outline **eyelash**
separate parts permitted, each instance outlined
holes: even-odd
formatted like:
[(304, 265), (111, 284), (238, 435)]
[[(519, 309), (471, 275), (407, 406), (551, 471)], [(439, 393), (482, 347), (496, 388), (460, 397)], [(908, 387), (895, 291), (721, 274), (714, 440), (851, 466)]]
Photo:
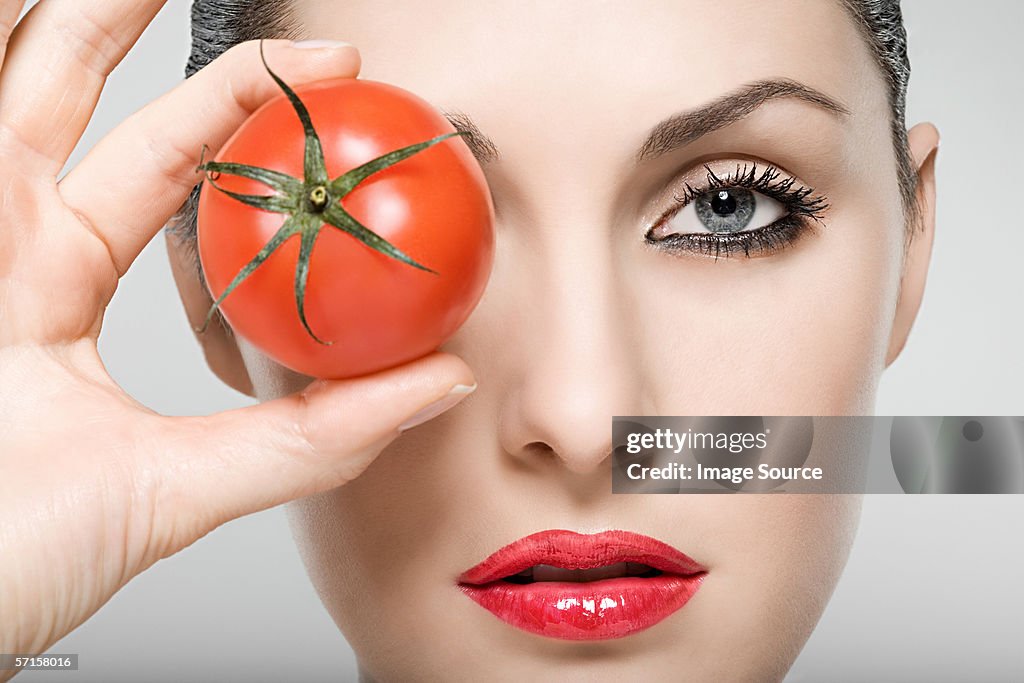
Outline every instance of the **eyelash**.
[[(793, 244), (809, 230), (812, 222), (823, 225), (822, 216), (829, 208), (826, 197), (815, 193), (812, 188), (798, 185), (795, 178), (787, 176), (780, 179), (782, 172), (770, 164), (761, 171), (756, 163), (737, 165), (735, 174), (719, 177), (706, 165), (707, 178), (705, 186), (696, 188), (686, 182), (684, 195), (673, 194), (673, 199), (677, 205), (663, 215), (650, 229), (645, 237), (647, 242), (669, 250), (718, 257), (740, 254), (748, 258), (772, 253)], [(696, 233), (676, 234), (656, 240), (650, 236), (653, 231), (671, 219), (695, 200), (712, 190), (742, 188), (758, 192), (779, 202), (788, 213), (767, 226), (753, 230), (728, 234), (718, 233)]]

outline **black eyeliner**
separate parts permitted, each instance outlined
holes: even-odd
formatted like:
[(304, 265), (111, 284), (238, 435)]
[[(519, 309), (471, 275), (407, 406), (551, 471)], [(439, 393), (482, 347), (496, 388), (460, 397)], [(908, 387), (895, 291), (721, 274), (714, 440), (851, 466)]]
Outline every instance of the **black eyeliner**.
[(718, 258), (742, 255), (748, 258), (778, 251), (796, 242), (806, 229), (810, 229), (807, 218), (801, 216), (790, 214), (762, 228), (750, 231), (731, 233), (690, 233), (674, 234), (658, 240), (648, 238), (648, 242), (663, 249)]
[[(748, 257), (772, 253), (795, 243), (811, 225), (811, 221), (823, 226), (821, 216), (830, 207), (824, 195), (817, 195), (812, 188), (797, 186), (796, 179), (788, 176), (780, 179), (782, 172), (770, 164), (761, 171), (756, 163), (738, 165), (734, 174), (720, 178), (706, 163), (706, 187), (696, 188), (686, 182), (683, 196), (673, 195), (673, 199), (678, 205), (663, 215), (646, 233), (645, 238), (648, 243), (670, 250), (697, 254), (716, 258), (738, 254)], [(785, 207), (787, 214), (767, 226), (753, 230), (730, 233), (679, 233), (658, 239), (651, 238), (651, 233), (699, 197), (714, 189), (742, 188), (758, 192), (777, 201)]]

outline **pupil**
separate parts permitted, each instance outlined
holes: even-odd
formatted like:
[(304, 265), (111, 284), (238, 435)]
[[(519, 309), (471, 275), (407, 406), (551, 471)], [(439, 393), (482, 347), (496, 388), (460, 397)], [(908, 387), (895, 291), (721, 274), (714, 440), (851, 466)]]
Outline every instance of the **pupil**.
[(694, 205), (697, 216), (703, 226), (713, 233), (736, 233), (744, 230), (751, 222), (755, 213), (757, 203), (753, 192), (740, 188), (719, 188), (706, 192)]
[(723, 190), (717, 193), (712, 199), (710, 203), (714, 213), (720, 216), (727, 216), (736, 212), (737, 204), (735, 197), (729, 191)]

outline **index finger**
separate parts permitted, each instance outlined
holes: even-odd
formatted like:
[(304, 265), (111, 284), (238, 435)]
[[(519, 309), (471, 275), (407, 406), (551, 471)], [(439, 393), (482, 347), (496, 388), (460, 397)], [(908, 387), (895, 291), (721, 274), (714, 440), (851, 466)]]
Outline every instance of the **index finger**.
[[(65, 202), (87, 219), (107, 245), (119, 276), (123, 274), (155, 233), (172, 217), (199, 180), (195, 171), (203, 144), (218, 150), (251, 113), (281, 90), (260, 66), (259, 43), (254, 41), (236, 46), (176, 88), (125, 121), (94, 148), (81, 163), (62, 180), (59, 187)], [(305, 47), (284, 40), (266, 41), (267, 57), (274, 62), (276, 72), (294, 84), (334, 77), (356, 77), (361, 65), (358, 50), (345, 43), (326, 44), (320, 40)]]
[(107, 77), (125, 56), (167, 0), (40, 0), (17, 24), (12, 33), (0, 78), (0, 124), (21, 143), (21, 148), (33, 151), (41, 169), (56, 175), (76, 145), (91, 118)]
[(25, 0), (0, 0), (0, 69), (3, 64), (8, 42), (16, 24), (21, 11), (25, 3)]

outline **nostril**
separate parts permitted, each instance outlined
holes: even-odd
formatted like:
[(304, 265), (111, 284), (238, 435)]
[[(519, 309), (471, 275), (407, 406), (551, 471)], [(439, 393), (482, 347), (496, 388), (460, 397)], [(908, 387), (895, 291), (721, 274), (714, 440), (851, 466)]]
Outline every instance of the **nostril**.
[(545, 459), (553, 459), (557, 457), (555, 450), (551, 446), (544, 442), (540, 441), (535, 441), (527, 444), (523, 449), (525, 453), (541, 457)]

